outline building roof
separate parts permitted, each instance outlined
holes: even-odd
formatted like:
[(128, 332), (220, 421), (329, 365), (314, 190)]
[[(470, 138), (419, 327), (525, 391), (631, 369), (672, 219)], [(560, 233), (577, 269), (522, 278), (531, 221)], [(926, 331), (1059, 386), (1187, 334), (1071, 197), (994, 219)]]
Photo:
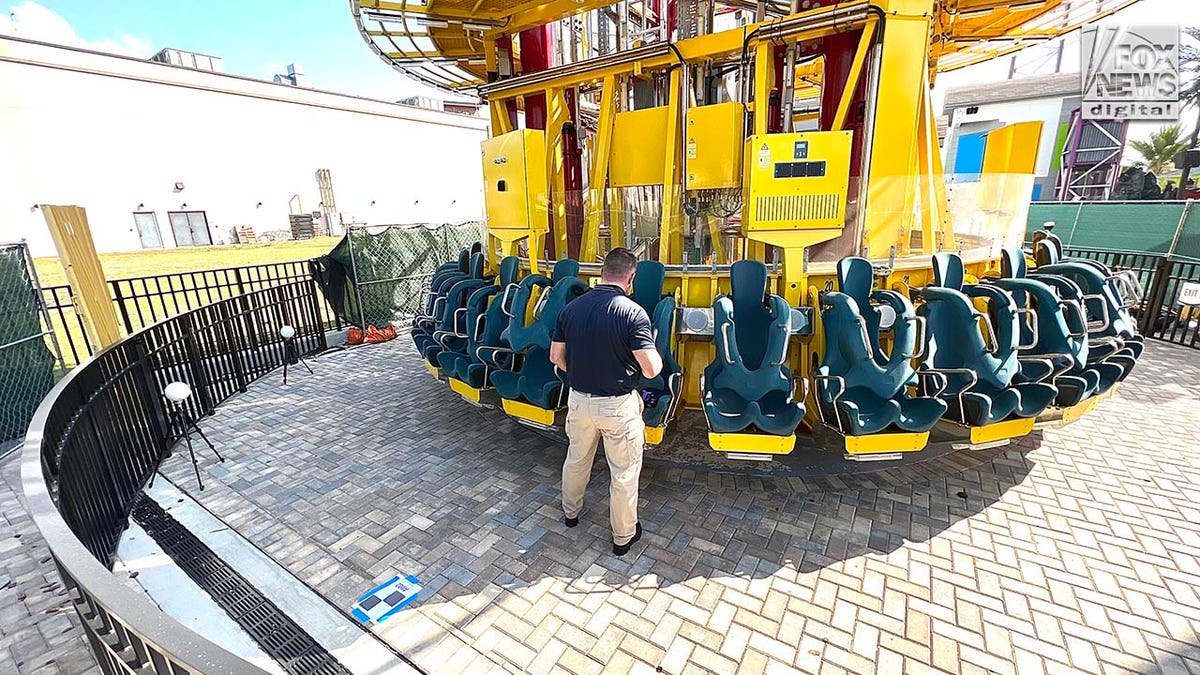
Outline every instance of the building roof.
[(1053, 75), (1010, 80), (956, 88), (949, 90), (946, 95), (944, 108), (948, 110), (965, 106), (999, 102), (1007, 102), (1031, 99), (1074, 96), (1080, 96), (1082, 90), (1080, 73), (1062, 73)]

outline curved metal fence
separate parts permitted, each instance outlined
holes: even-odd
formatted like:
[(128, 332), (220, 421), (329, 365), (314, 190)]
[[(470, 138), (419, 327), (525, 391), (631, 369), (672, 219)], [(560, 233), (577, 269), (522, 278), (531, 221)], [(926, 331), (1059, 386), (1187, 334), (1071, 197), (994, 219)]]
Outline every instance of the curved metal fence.
[(194, 393), (185, 403), (194, 419), (201, 417), (289, 358), (278, 328), (286, 324), (295, 327), (297, 352), (304, 354), (326, 347), (319, 294), (312, 279), (287, 283), (227, 299), (179, 314), (135, 333), (88, 359), (59, 382), (38, 407), (26, 436), (22, 460), (22, 481), (28, 508), (78, 612), (96, 659), (105, 673), (263, 673), (162, 613), (146, 596), (132, 592), (109, 572), (120, 536), (128, 524), (133, 502), (181, 435), (161, 393), (169, 381), (189, 382)]

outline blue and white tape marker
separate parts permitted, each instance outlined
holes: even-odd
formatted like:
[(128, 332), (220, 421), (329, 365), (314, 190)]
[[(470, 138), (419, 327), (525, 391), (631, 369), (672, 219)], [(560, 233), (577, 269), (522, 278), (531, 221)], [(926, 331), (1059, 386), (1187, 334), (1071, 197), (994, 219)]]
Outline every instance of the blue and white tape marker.
[(351, 614), (362, 623), (369, 626), (379, 624), (416, 599), (421, 589), (420, 581), (414, 576), (408, 575), (403, 577), (395, 576), (386, 582), (372, 589), (360, 597), (351, 607)]

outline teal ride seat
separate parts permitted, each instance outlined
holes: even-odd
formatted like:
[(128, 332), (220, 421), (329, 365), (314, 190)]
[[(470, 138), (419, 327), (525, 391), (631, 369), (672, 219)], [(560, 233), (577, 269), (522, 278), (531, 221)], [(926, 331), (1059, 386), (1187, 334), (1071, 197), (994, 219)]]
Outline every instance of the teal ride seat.
[[(877, 433), (893, 427), (906, 432), (924, 432), (932, 428), (947, 410), (947, 403), (930, 396), (910, 397), (908, 387), (917, 384), (918, 376), (910, 361), (917, 355), (918, 319), (912, 302), (895, 291), (873, 290), (873, 269), (869, 261), (860, 257), (847, 257), (837, 264), (838, 290), (822, 294), (822, 319), (826, 339), (825, 354), (817, 373), (815, 390), (822, 418), (833, 416), (840, 431), (853, 436)], [(872, 305), (872, 301), (891, 308), (896, 317), (892, 325), (893, 338), (890, 354), (884, 353), (878, 336), (883, 314)]]
[(1108, 391), (1123, 374), (1123, 366), (1102, 361), (1090, 361), (1091, 353), (1087, 334), (1086, 319), (1078, 287), (1067, 278), (1044, 274), (1037, 279), (1027, 278), (1027, 265), (1023, 252), (1015, 247), (1002, 250), (1001, 277), (992, 282), (1012, 295), (1017, 306), (1031, 309), (1035, 315), (1035, 327), (1020, 320), (1021, 344), (1033, 344), (1020, 350), (1022, 365), (1019, 377), (1027, 381), (1043, 380), (1047, 372), (1057, 373), (1052, 382), (1059, 391), (1054, 404), (1065, 407), (1073, 406), (1094, 395)]
[(657, 261), (639, 261), (630, 297), (646, 311), (650, 319), (656, 347), (663, 361), (663, 370), (654, 378), (641, 378), (639, 386), (645, 406), (643, 410), (643, 419), (647, 427), (662, 427), (670, 421), (678, 405), (682, 391), (682, 371), (671, 350), (671, 339), (674, 333), (676, 302), (672, 295), (662, 295), (665, 276), (665, 266)]
[(1085, 295), (1084, 302), (1089, 314), (1101, 315), (1101, 327), (1091, 331), (1090, 337), (1095, 341), (1116, 344), (1120, 362), (1130, 364), (1139, 358), (1144, 348), (1144, 337), (1138, 333), (1136, 323), (1122, 299), (1117, 279), (1120, 275), (1114, 274), (1108, 266), (1098, 261), (1064, 256), (1061, 240), (1053, 233), (1039, 231), (1034, 233), (1034, 253), (1037, 266), (1033, 271), (1033, 275), (1051, 274), (1066, 277), (1078, 285)]
[(432, 335), (436, 321), (434, 314), (434, 306), (438, 297), (437, 291), (441, 286), (442, 281), (452, 275), (466, 274), (469, 268), (471, 254), (469, 248), (464, 248), (459, 251), (458, 260), (445, 263), (436, 268), (428, 285), (424, 290), (424, 302), (421, 309), (414, 317), (410, 334), (419, 353), (424, 353), (425, 349), (432, 341)]
[[(577, 261), (565, 259), (557, 262), (549, 279), (542, 275), (528, 275), (514, 291), (509, 326), (501, 333), (513, 352), (521, 355), (514, 370), (496, 370), (491, 375), (492, 384), (502, 398), (513, 400), (523, 399), (530, 404), (545, 409), (558, 409), (565, 399), (568, 382), (549, 360), (550, 339), (559, 312), (568, 303), (588, 290), (588, 285), (577, 277), (579, 266)], [(535, 304), (532, 322), (526, 323), (531, 301)]]
[[(487, 374), (490, 362), (484, 363), (479, 351), (484, 347), (507, 348), (507, 344), (502, 341), (501, 334), (508, 325), (508, 315), (504, 313), (505, 290), (514, 285), (519, 271), (519, 258), (510, 255), (501, 261), (496, 284), (477, 289), (467, 298), (465, 323), (467, 330), (466, 346), (457, 351), (445, 351), (438, 355), (439, 366), (448, 374), (476, 389), (488, 387)], [(506, 358), (501, 362), (505, 364), (511, 362), (511, 358)]]
[(736, 433), (749, 430), (780, 436), (792, 435), (805, 414), (804, 401), (794, 399), (795, 385), (791, 370), (785, 365), (789, 337), (790, 307), (782, 297), (767, 293), (767, 267), (760, 261), (746, 260), (733, 263), (730, 276), (731, 294), (719, 296), (713, 303), (716, 358), (705, 369), (702, 382), (703, 408), (710, 430), (716, 433)]
[(469, 275), (456, 275), (443, 282), (444, 292), (435, 304), (435, 319), (432, 341), (426, 343), (423, 355), (428, 363), (433, 366), (438, 367), (438, 355), (445, 351), (457, 351), (465, 348), (467, 337), (467, 329), (465, 318), (467, 300), (474, 291), (487, 285), (491, 282), (483, 276), (484, 262), (482, 253), (472, 254)]
[(424, 310), (421, 315), (414, 317), (412, 335), (418, 351), (424, 356), (429, 349), (437, 344), (433, 336), (435, 332), (443, 329), (440, 325), (444, 316), (444, 306), (447, 295), (455, 283), (463, 280), (482, 277), (484, 259), (480, 245), (477, 243), (469, 249), (461, 249), (457, 265), (446, 263), (438, 268), (431, 279)]
[[(951, 253), (938, 253), (933, 260), (935, 283), (920, 290), (925, 301), (917, 312), (927, 320), (928, 339), (924, 363), (927, 370), (942, 374), (944, 387), (936, 394), (948, 404), (948, 414), (969, 426), (983, 426), (1002, 421), (1011, 417), (1036, 417), (1054, 400), (1058, 392), (1054, 386), (1040, 382), (1013, 382), (1021, 366), (1018, 357), (1019, 336), (1018, 317), (1012, 296), (1007, 291), (992, 285), (964, 285), (964, 271), (961, 258)], [(994, 351), (986, 345), (977, 320), (988, 316)], [(987, 315), (975, 310), (973, 298), (985, 299), (988, 307)]]

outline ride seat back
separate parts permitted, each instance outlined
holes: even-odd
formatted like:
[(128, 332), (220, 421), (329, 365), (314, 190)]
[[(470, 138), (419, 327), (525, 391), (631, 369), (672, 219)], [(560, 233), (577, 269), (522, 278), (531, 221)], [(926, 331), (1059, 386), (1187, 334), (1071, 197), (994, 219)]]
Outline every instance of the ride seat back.
[(530, 275), (523, 279), (513, 296), (511, 311), (512, 316), (504, 336), (514, 351), (523, 352), (532, 347), (538, 347), (548, 352), (558, 312), (570, 301), (588, 290), (588, 285), (577, 277), (579, 266), (575, 260), (564, 259), (557, 262), (550, 278), (540, 275)]
[(746, 260), (735, 263), (731, 269), (731, 294), (718, 297), (714, 302), (714, 319), (717, 354), (714, 364), (717, 368), (711, 377), (706, 376), (712, 388), (730, 388), (748, 400), (757, 400), (770, 391), (789, 391), (792, 387), (790, 372), (783, 364), (789, 335), (790, 308), (780, 295), (767, 294), (767, 268), (761, 261)]
[[(1007, 388), (1018, 369), (1017, 352), (1019, 335), (1013, 298), (1006, 292), (996, 287), (976, 285), (963, 286), (965, 275), (961, 259), (956, 254), (940, 253), (934, 256), (935, 285), (921, 290), (926, 301), (918, 312), (926, 318), (929, 333), (926, 360), (935, 368), (965, 368), (974, 372), (980, 382), (995, 388)], [(950, 376), (949, 392), (953, 393), (970, 385), (970, 378), (964, 375)], [(993, 344), (989, 347), (979, 326), (980, 317), (987, 317)], [(972, 298), (981, 298), (987, 301), (988, 311), (985, 315), (975, 309)]]
[(633, 283), (632, 299), (647, 312), (655, 337), (655, 346), (663, 361), (663, 370), (654, 378), (640, 378), (639, 388), (643, 393), (644, 398), (649, 397), (643, 411), (643, 418), (648, 426), (660, 426), (667, 422), (681, 392), (681, 369), (671, 349), (671, 342), (674, 331), (676, 301), (673, 295), (662, 295), (665, 276), (665, 266), (659, 261), (639, 261)]

